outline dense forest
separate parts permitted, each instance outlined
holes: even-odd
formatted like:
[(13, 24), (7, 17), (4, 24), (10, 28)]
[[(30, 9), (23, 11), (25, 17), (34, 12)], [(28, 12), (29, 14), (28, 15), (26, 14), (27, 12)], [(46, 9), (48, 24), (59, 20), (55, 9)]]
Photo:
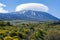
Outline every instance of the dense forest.
[(60, 40), (60, 22), (42, 22), (34, 23), (30, 23), (24, 24), (26, 23), (18, 24), (14, 25), (9, 22), (10, 21), (4, 22), (5, 21), (0, 21), (0, 40)]

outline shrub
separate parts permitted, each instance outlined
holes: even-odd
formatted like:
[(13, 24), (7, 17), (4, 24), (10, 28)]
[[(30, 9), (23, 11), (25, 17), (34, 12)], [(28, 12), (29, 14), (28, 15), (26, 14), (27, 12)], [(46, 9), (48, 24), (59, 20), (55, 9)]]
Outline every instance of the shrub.
[(60, 40), (60, 35), (59, 31), (55, 30), (50, 30), (49, 32), (48, 30), (47, 36), (46, 34), (45, 40)]

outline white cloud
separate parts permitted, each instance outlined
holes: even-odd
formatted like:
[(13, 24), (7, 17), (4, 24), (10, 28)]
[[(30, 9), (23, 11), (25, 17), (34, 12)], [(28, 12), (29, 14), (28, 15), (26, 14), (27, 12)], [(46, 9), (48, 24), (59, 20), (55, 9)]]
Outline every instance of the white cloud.
[(4, 4), (0, 3), (0, 13), (8, 13), (8, 10), (6, 10), (3, 8), (7, 6)]
[(16, 9), (16, 11), (28, 10), (39, 11), (47, 12), (48, 11), (48, 7), (46, 5), (38, 3), (25, 3), (27, 4), (22, 4), (17, 6)]
[(5, 7), (7, 5), (0, 3), (0, 7), (3, 7), (1, 6)]

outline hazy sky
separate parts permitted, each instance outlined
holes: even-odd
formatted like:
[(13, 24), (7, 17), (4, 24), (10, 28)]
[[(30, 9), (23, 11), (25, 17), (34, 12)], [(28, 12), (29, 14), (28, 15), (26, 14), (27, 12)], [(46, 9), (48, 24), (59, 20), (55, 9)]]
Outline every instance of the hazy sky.
[(16, 7), (21, 4), (28, 3), (41, 3), (49, 7), (49, 9), (48, 13), (49, 13), (59, 18), (60, 18), (60, 0), (0, 0), (0, 4), (1, 3), (5, 5), (7, 6), (3, 8), (6, 9), (2, 11), (8, 10), (10, 12), (15, 12)]

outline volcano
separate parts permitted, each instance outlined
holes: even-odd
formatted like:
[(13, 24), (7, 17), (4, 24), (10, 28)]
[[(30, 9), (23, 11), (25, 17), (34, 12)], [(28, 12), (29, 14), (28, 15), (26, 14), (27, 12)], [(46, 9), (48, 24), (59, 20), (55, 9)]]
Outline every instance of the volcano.
[(49, 13), (38, 11), (27, 10), (23, 10), (23, 11), (16, 12), (6, 13), (0, 13), (0, 19), (3, 20), (24, 20), (37, 21), (58, 21), (60, 20)]

